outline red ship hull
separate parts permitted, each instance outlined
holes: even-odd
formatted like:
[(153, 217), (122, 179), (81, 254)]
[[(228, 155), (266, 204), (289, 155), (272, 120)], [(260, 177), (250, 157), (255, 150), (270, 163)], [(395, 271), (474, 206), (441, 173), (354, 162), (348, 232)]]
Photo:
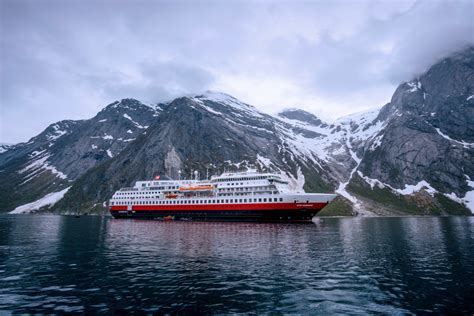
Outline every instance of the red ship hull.
[(253, 203), (251, 204), (232, 204), (178, 205), (135, 205), (131, 206), (121, 205), (110, 207), (110, 213), (115, 218), (161, 219), (162, 220), (172, 218), (176, 220), (205, 220), (228, 221), (309, 221), (324, 207), (329, 203)]

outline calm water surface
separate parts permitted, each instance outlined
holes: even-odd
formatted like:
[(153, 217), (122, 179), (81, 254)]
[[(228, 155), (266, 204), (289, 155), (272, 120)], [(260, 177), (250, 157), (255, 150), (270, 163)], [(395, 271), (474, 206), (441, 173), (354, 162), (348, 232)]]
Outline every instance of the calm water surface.
[(207, 313), (264, 312), (312, 314), (333, 312), (342, 313), (377, 313), (406, 314), (426, 312), (472, 314), (474, 310), (474, 217), (428, 218), (361, 218), (323, 219), (311, 224), (274, 224), (167, 222), (110, 219), (100, 217), (24, 216), (0, 215), (0, 312), (62, 312), (109, 313), (134, 311)]

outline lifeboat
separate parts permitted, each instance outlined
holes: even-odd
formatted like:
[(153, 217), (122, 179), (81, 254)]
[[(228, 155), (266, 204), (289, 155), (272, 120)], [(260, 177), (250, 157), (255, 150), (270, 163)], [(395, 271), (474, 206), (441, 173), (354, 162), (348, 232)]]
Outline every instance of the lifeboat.
[(207, 191), (215, 189), (213, 185), (191, 185), (189, 186), (183, 186), (178, 189), (181, 191)]
[(167, 198), (174, 199), (178, 197), (178, 195), (176, 194), (168, 194), (164, 196)]

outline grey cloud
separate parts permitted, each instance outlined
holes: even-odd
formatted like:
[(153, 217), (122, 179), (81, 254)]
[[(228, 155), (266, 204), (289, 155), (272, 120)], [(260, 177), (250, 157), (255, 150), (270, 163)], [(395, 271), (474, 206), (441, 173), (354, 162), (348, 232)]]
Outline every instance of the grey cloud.
[[(223, 91), (249, 102), (260, 100), (258, 105), (264, 110), (296, 105), (319, 114), (325, 101), (334, 105), (333, 116), (372, 106), (381, 105), (390, 99), (390, 92), (401, 81), (410, 80), (439, 58), (474, 42), (473, 1), (390, 1), (382, 2), (360, 1), (272, 2), (210, 2), (112, 1), (1, 0), (0, 35), (1, 142), (24, 141), (50, 123), (65, 118), (79, 119), (91, 116), (104, 105), (122, 97), (134, 97), (146, 102), (162, 101), (183, 94), (196, 93), (222, 86), (230, 90)], [(265, 87), (287, 87), (286, 91), (263, 91), (256, 85), (243, 83), (261, 81)], [(12, 123), (22, 119), (26, 123), (21, 128)], [(246, 87), (245, 93), (233, 87), (239, 84)], [(289, 99), (304, 103), (286, 104)], [(320, 104), (311, 103), (314, 98), (319, 98)]]

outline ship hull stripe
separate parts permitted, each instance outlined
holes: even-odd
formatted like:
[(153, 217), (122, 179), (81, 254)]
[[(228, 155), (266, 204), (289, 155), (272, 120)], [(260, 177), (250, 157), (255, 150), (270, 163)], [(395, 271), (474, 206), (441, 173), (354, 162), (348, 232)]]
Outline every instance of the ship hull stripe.
[[(169, 205), (132, 205), (132, 211), (227, 211), (231, 210), (248, 211), (258, 210), (259, 211), (288, 210), (310, 209), (315, 210), (319, 210), (326, 206), (329, 203), (269, 203), (247, 204), (244, 203), (240, 204), (199, 204), (189, 205), (185, 204)], [(124, 211), (128, 210), (127, 205), (117, 205), (109, 207), (111, 211)]]
[(127, 206), (112, 206), (110, 211), (113, 217), (120, 219), (130, 218), (143, 219), (160, 219), (164, 220), (169, 217), (175, 220), (234, 221), (287, 222), (308, 222), (328, 203), (310, 203), (306, 204), (294, 203), (269, 203), (267, 204), (239, 204), (217, 205), (184, 205), (186, 208), (181, 205), (134, 205), (133, 210), (127, 210)]

